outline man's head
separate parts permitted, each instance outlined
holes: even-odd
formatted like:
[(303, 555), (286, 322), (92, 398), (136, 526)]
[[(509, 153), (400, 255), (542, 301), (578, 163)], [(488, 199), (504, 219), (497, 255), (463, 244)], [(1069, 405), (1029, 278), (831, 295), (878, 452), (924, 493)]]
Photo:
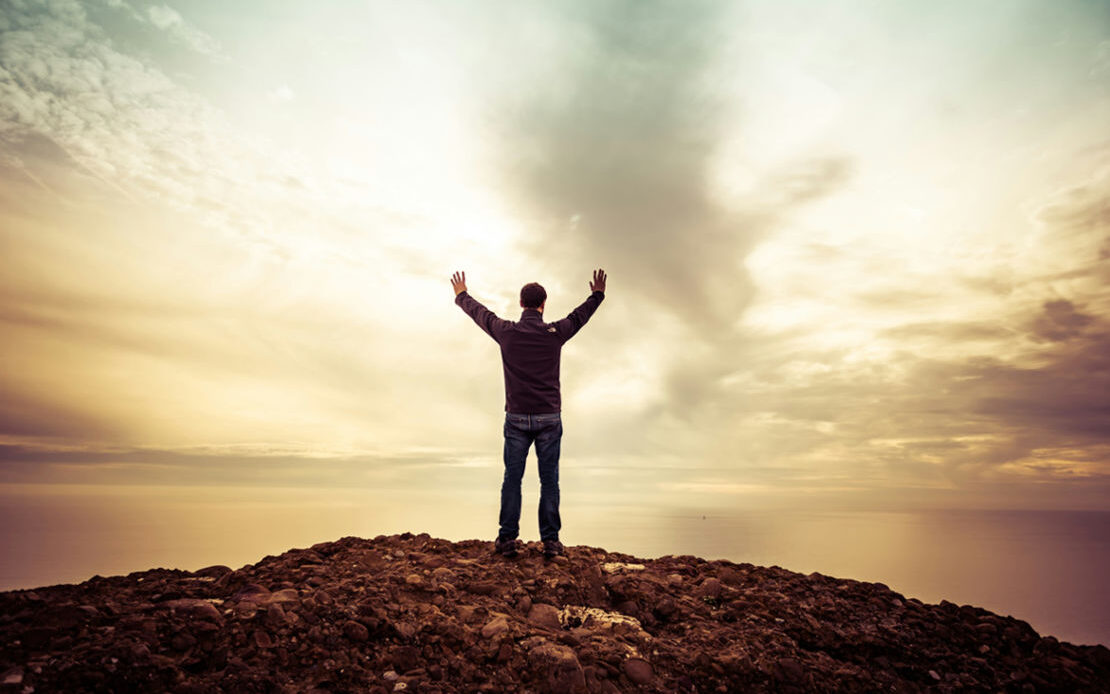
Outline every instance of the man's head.
[(532, 282), (523, 286), (520, 293), (520, 305), (524, 308), (536, 309), (541, 311), (548, 295), (544, 289), (540, 284)]

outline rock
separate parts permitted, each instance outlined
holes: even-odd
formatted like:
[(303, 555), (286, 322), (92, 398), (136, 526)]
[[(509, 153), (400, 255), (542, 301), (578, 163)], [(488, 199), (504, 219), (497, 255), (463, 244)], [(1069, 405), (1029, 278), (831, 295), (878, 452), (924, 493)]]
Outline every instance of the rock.
[(169, 601), (163, 604), (169, 607), (176, 613), (184, 615), (194, 619), (203, 620), (207, 620), (218, 623), (223, 623), (223, 616), (210, 600), (183, 598)]
[(415, 646), (409, 645), (397, 645), (390, 648), (386, 654), (386, 661), (395, 669), (402, 672), (408, 672), (418, 667), (422, 660), (422, 654), (420, 649)]
[(295, 602), (299, 601), (299, 596), (298, 591), (294, 588), (287, 588), (275, 592), (269, 595), (266, 599), (266, 604), (280, 603)]
[(713, 577), (709, 577), (704, 580), (697, 588), (695, 592), (696, 596), (700, 598), (710, 598), (714, 599), (719, 598), (721, 591), (721, 584), (719, 580)]
[(255, 596), (266, 595), (271, 591), (258, 583), (247, 583), (233, 596), (232, 600), (241, 600), (251, 598)]
[(281, 604), (276, 603), (268, 606), (266, 611), (265, 622), (268, 626), (275, 627), (285, 626), (287, 621), (287, 616)]
[(196, 639), (190, 634), (186, 632), (182, 632), (173, 636), (170, 643), (173, 648), (178, 651), (184, 651), (196, 644)]
[(531, 649), (529, 653), (530, 659), (536, 663), (539, 670), (544, 676), (547, 691), (556, 692), (581, 693), (586, 691), (585, 677), (582, 668), (574, 651), (569, 647), (548, 642), (544, 642)]
[(253, 638), (254, 642), (259, 648), (268, 649), (273, 647), (274, 643), (269, 634), (265, 631), (257, 628), (253, 633)]
[(635, 618), (619, 612), (611, 612), (592, 607), (578, 606), (566, 606), (563, 610), (559, 611), (558, 616), (559, 623), (564, 626), (580, 628), (595, 633), (599, 633), (607, 635), (618, 635), (639, 642), (645, 642), (651, 639), (650, 635), (644, 631), (639, 621)]
[(20, 667), (12, 667), (5, 671), (0, 677), (0, 684), (7, 685), (18, 685), (22, 683), (23, 679), (23, 669)]
[(193, 572), (194, 576), (212, 578), (216, 579), (232, 572), (232, 568), (222, 565), (214, 565), (212, 566), (208, 566)]
[(531, 607), (528, 613), (528, 621), (541, 626), (552, 629), (561, 629), (563, 626), (560, 619), (560, 610), (552, 605), (544, 603), (535, 603)]
[(776, 660), (773, 670), (774, 678), (780, 682), (790, 684), (801, 684), (805, 679), (805, 672), (801, 664), (795, 658), (780, 658)]
[(677, 610), (677, 606), (673, 598), (669, 596), (663, 596), (656, 604), (653, 611), (655, 615), (661, 619), (666, 620), (670, 618)]
[(471, 605), (460, 605), (456, 607), (457, 618), (464, 623), (471, 621), (477, 609)]
[(364, 642), (368, 640), (369, 636), (369, 630), (362, 624), (353, 620), (349, 620), (344, 623), (342, 628), (345, 635), (350, 639), (357, 642)]
[(479, 595), (484, 595), (488, 596), (500, 592), (501, 588), (496, 582), (490, 581), (478, 581), (467, 584), (466, 589), (470, 592)]
[(504, 615), (498, 615), (485, 624), (481, 630), (482, 637), (486, 639), (491, 639), (499, 635), (508, 631), (509, 627), (507, 620)]
[(606, 562), (601, 565), (601, 570), (607, 574), (615, 574), (629, 572), (635, 572), (642, 571), (646, 568), (643, 564), (619, 562)]
[(397, 635), (403, 639), (408, 640), (413, 638), (417, 632), (417, 627), (414, 625), (406, 621), (397, 621), (392, 624), (393, 628)]
[(651, 682), (653, 674), (652, 666), (646, 661), (640, 658), (628, 658), (622, 664), (625, 675), (634, 683), (640, 685), (645, 685)]

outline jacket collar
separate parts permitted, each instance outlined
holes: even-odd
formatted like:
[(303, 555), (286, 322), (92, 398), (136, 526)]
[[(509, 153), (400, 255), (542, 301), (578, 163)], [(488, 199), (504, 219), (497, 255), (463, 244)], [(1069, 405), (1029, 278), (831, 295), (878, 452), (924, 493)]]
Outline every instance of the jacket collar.
[(535, 309), (531, 309), (527, 308), (522, 310), (521, 319), (522, 321), (527, 320), (538, 320), (542, 322), (542, 313)]

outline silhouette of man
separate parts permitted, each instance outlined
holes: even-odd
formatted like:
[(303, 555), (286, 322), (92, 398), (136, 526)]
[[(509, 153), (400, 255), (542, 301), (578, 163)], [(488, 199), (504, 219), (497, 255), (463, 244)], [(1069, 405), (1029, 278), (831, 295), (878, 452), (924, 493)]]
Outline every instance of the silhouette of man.
[(599, 267), (590, 283), (591, 295), (566, 317), (553, 323), (544, 323), (542, 316), (548, 294), (538, 283), (528, 283), (520, 291), (521, 319), (515, 322), (499, 318), (467, 293), (465, 272), (456, 272), (451, 279), (456, 302), (501, 348), (506, 396), (503, 457), (505, 469), (502, 485), (498, 536), (494, 549), (505, 557), (515, 557), (518, 551), (519, 520), (521, 511), (521, 482), (529, 448), (535, 443), (541, 487), (538, 515), (544, 557), (550, 559), (565, 552), (558, 535), (560, 530), (558, 468), (562, 433), (559, 371), (561, 347), (583, 327), (604, 299), (607, 274)]

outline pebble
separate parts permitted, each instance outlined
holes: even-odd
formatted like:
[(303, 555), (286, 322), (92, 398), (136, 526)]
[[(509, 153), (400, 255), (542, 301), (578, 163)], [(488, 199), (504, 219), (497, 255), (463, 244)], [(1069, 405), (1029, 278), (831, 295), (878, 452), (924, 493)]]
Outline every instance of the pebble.
[(538, 625), (552, 629), (560, 629), (562, 626), (560, 619), (560, 613), (559, 609), (552, 605), (544, 603), (536, 603), (532, 605), (527, 617), (528, 621)]
[(350, 639), (357, 642), (363, 642), (369, 639), (369, 633), (367, 627), (360, 623), (352, 620), (343, 623), (343, 633)]
[(482, 637), (486, 639), (491, 639), (499, 635), (508, 631), (509, 627), (506, 618), (499, 615), (488, 622), (482, 627), (481, 632)]
[(696, 588), (696, 596), (704, 598), (718, 598), (721, 593), (721, 583), (716, 577), (708, 577)]
[(627, 677), (633, 682), (640, 685), (645, 685), (651, 682), (653, 674), (652, 666), (646, 661), (640, 658), (629, 658), (624, 661), (623, 666), (624, 671)]

